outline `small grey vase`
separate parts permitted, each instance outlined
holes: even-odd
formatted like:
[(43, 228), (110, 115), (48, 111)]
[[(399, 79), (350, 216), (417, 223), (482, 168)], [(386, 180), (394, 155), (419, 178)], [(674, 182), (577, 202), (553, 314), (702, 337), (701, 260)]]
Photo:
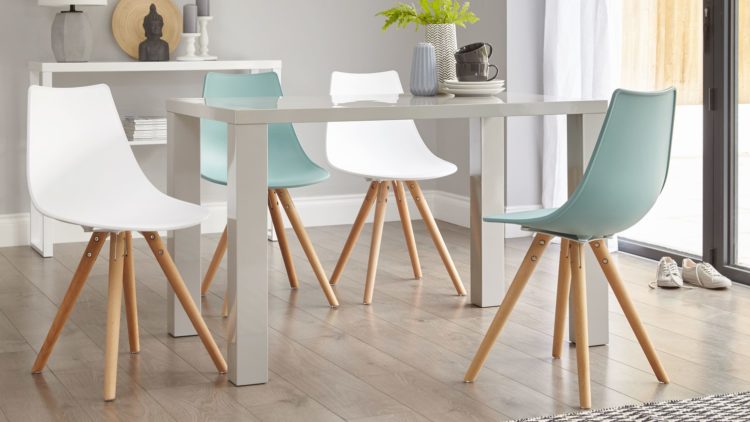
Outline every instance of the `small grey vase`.
[(414, 50), (413, 55), (410, 86), (411, 93), (416, 96), (433, 96), (437, 94), (438, 90), (438, 80), (435, 49), (433, 45), (425, 42), (417, 44)]

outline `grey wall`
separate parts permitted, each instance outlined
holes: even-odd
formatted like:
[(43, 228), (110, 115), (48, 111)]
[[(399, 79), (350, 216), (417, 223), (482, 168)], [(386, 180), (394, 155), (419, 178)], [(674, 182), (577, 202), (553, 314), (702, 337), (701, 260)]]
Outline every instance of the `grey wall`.
[[(544, 23), (544, 0), (499, 0), (495, 1), (476, 1), (471, 4), (481, 16), (483, 25), (477, 24), (459, 33), (459, 45), (479, 40), (485, 40), (496, 46), (492, 61), (500, 67), (500, 77), (507, 80), (507, 88), (509, 92), (542, 93), (542, 62)], [(538, 118), (511, 118), (508, 123), (507, 155), (508, 159), (507, 176), (507, 206), (528, 206), (541, 204), (541, 158), (542, 120)], [(441, 122), (437, 123), (439, 136), (437, 151), (441, 156), (455, 161), (460, 170), (456, 175), (438, 181), (437, 189), (468, 197), (468, 122), (461, 120)]]
[[(222, 59), (280, 59), (284, 61), (283, 80), (285, 92), (302, 95), (326, 93), (331, 70), (359, 71), (398, 70), (407, 89), (412, 46), (423, 39), (422, 33), (411, 30), (380, 31), (382, 20), (374, 14), (393, 4), (393, 0), (327, 0), (305, 1), (214, 0), (212, 4), (211, 51)], [(0, 214), (24, 212), (28, 209), (25, 175), (25, 94), (28, 83), (27, 62), (31, 60), (54, 60), (50, 49), (49, 32), (56, 9), (37, 6), (34, 0), (4, 0), (0, 27), (0, 81), (2, 88), (0, 99)], [(468, 29), (459, 29), (459, 43), (487, 40), (496, 46), (496, 54), (509, 64), (501, 70), (511, 89), (523, 87), (525, 91), (540, 91), (541, 55), (540, 10), (543, 23), (543, 0), (510, 0), (507, 6), (509, 19), (506, 27), (506, 0), (476, 0), (471, 4), (482, 20)], [(163, 114), (163, 98), (171, 96), (199, 96), (201, 88), (202, 74), (176, 74), (59, 76), (55, 85), (70, 86), (103, 82), (112, 87), (121, 114)], [(520, 124), (528, 136), (512, 137), (509, 146), (511, 156), (509, 204), (539, 203), (539, 178), (538, 131), (533, 124)], [(466, 169), (467, 160), (465, 122), (449, 121), (440, 123), (420, 122), (420, 129), (429, 146), (441, 156), (457, 163), (462, 169), (458, 174), (427, 186), (467, 196)], [(116, 1), (111, 0), (109, 6), (84, 8), (94, 27), (96, 42), (93, 60), (129, 60), (116, 44), (111, 34), (110, 21)], [(330, 182), (303, 189), (298, 196), (361, 193), (366, 186), (361, 179), (333, 172)], [(151, 179), (159, 186), (165, 186), (165, 147), (143, 147), (136, 148), (136, 155)], [(305, 149), (318, 163), (325, 163), (322, 125), (299, 125), (297, 129)], [(221, 188), (206, 185), (204, 201), (214, 201), (223, 199)]]

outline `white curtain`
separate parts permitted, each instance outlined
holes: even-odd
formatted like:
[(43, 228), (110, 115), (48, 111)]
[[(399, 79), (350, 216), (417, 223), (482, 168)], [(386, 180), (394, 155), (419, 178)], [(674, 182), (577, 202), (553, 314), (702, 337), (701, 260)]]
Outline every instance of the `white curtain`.
[[(622, 5), (619, 0), (546, 0), (543, 62), (544, 66), (543, 84), (544, 95), (575, 98), (608, 98), (620, 82), (620, 65)], [(544, 120), (542, 194), (542, 201), (545, 208), (561, 206), (567, 199), (567, 172), (566, 119), (561, 116), (547, 116)]]

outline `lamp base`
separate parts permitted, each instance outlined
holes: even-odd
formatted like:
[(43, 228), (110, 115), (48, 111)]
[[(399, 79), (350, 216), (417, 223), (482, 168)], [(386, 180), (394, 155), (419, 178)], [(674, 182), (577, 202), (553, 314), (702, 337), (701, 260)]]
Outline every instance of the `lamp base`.
[(58, 13), (53, 22), (51, 33), (51, 38), (52, 48), (55, 58), (59, 62), (86, 62), (90, 59), (93, 48), (93, 32), (89, 19), (83, 12), (77, 11), (68, 11)]

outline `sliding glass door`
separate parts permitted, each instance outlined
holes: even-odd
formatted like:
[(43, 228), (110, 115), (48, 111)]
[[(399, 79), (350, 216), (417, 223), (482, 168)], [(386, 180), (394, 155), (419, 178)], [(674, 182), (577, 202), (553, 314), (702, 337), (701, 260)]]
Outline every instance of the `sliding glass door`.
[(736, 16), (737, 48), (736, 73), (737, 77), (736, 108), (736, 134), (734, 141), (732, 159), (734, 165), (733, 174), (735, 182), (732, 186), (731, 193), (734, 197), (734, 206), (731, 211), (734, 215), (734, 222), (731, 233), (735, 246), (732, 255), (732, 263), (744, 268), (750, 268), (750, 0), (740, 0), (737, 4)]
[(658, 89), (670, 86), (677, 86), (678, 94), (670, 173), (662, 195), (655, 207), (641, 222), (620, 236), (620, 250), (656, 259), (668, 254), (675, 258), (692, 257), (709, 262), (735, 282), (750, 284), (750, 0), (623, 0), (622, 61), (622, 87), (640, 89)]
[(658, 90), (673, 86), (677, 89), (677, 102), (670, 170), (663, 192), (655, 206), (645, 218), (620, 236), (634, 247), (669, 250), (676, 254), (701, 256), (703, 247), (703, 107), (704, 103), (703, 70), (703, 0), (628, 0), (623, 2), (621, 87), (630, 89), (643, 90)]

